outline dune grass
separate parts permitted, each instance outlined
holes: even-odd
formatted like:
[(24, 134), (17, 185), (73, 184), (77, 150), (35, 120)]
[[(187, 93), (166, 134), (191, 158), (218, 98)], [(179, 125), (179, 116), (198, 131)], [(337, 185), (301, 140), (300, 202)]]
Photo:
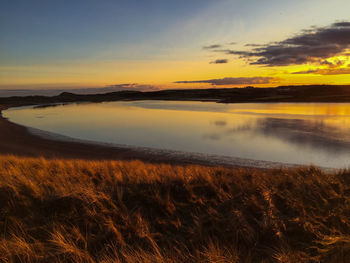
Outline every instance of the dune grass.
[(138, 161), (84, 161), (35, 159), (1, 156), (0, 161), (0, 262), (193, 262), (350, 262), (350, 172), (327, 174), (314, 167), (290, 170), (272, 170), (230, 169), (195, 166), (178, 166), (149, 164)]

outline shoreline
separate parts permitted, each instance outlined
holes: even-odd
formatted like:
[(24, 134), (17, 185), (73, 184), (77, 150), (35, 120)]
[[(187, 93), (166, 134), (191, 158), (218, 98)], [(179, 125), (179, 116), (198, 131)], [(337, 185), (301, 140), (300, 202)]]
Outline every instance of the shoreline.
[(235, 157), (189, 152), (123, 145), (96, 142), (77, 139), (33, 128), (27, 127), (11, 122), (2, 116), (2, 111), (11, 107), (0, 106), (0, 154), (5, 155), (13, 155), (27, 157), (37, 157), (65, 159), (107, 160), (137, 160), (154, 163), (162, 163), (180, 165), (189, 165), (191, 164), (209, 166), (221, 166), (235, 168), (255, 168), (259, 169), (282, 168), (292, 168), (301, 167), (307, 165), (301, 165), (249, 159)]

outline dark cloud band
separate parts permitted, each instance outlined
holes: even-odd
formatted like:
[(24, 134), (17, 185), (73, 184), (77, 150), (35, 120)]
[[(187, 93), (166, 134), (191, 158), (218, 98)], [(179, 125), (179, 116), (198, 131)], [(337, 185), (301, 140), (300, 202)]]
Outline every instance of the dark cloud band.
[(150, 85), (143, 85), (135, 83), (127, 83), (123, 84), (120, 84), (110, 85), (105, 88), (112, 88), (114, 92), (115, 91), (127, 91), (125, 90), (132, 91), (158, 91), (159, 89), (158, 87)]
[(214, 45), (204, 46), (203, 49), (215, 49), (220, 48), (223, 46), (218, 44), (212, 44)]
[(229, 78), (215, 79), (205, 80), (185, 81), (177, 81), (174, 83), (181, 83), (185, 84), (196, 83), (208, 83), (212, 85), (243, 85), (262, 84), (266, 84), (270, 83), (274, 79), (270, 77), (241, 77), (239, 78)]
[(291, 73), (293, 74), (310, 74), (327, 75), (345, 75), (350, 74), (350, 68), (329, 68), (327, 69), (316, 69), (304, 71), (299, 71)]
[(209, 63), (211, 64), (223, 64), (228, 63), (228, 59), (218, 59), (216, 60)]
[(248, 46), (253, 48), (247, 51), (227, 50), (218, 50), (219, 46), (215, 51), (227, 54), (236, 55), (249, 60), (250, 64), (257, 65), (262, 65), (271, 67), (276, 66), (285, 66), (319, 62), (321, 60), (346, 53), (350, 47), (350, 22), (338, 22), (326, 27), (318, 27), (302, 31), (300, 34), (282, 41), (261, 46), (256, 46), (250, 43)]

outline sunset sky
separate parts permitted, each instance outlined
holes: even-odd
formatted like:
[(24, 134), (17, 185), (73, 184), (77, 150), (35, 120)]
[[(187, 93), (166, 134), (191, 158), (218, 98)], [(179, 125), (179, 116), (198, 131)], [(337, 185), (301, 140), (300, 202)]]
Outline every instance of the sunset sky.
[(295, 84), (350, 84), (350, 0), (296, 0), (292, 1), (270, 0), (144, 0), (0, 0), (0, 89), (37, 88), (103, 87), (113, 85), (122, 88), (146, 90), (164, 88), (231, 87), (251, 85), (258, 86), (273, 86)]

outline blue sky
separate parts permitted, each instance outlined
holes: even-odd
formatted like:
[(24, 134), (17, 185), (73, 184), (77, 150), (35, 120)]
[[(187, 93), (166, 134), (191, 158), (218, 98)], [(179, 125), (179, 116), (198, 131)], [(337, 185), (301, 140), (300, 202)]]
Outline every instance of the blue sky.
[[(202, 47), (210, 44), (237, 42), (236, 47), (243, 47), (248, 43), (265, 43), (282, 40), (312, 26), (326, 26), (332, 23), (349, 19), (350, 2), (346, 0), (297, 0), (293, 1), (261, 0), (179, 0), (175, 1), (159, 0), (136, 1), (104, 0), (1, 0), (0, 5), (0, 30), (1, 34), (0, 49), (0, 85), (45, 84), (68, 83), (102, 85), (120, 83), (132, 81), (131, 76), (133, 71), (136, 82), (157, 83), (144, 75), (156, 75), (156, 71), (165, 67), (162, 63), (168, 62), (167, 78), (158, 80), (163, 83), (171, 82), (170, 72), (175, 71), (173, 82), (181, 76), (181, 67), (185, 69), (182, 76), (187, 77), (190, 66), (200, 62), (207, 63), (215, 54), (203, 51)], [(216, 77), (220, 76), (220, 69), (204, 65), (196, 67), (199, 72), (192, 77), (201, 76)], [(234, 72), (240, 73), (240, 68), (232, 71), (231, 76), (227, 67), (220, 77), (237, 77)], [(148, 73), (147, 63), (153, 67), (155, 71)], [(90, 78), (92, 72), (100, 75), (94, 79)], [(125, 72), (127, 67), (128, 72), (113, 76), (113, 72)], [(78, 81), (87, 77), (88, 81)], [(82, 67), (86, 68), (86, 77)], [(189, 61), (188, 68), (184, 63)]]

